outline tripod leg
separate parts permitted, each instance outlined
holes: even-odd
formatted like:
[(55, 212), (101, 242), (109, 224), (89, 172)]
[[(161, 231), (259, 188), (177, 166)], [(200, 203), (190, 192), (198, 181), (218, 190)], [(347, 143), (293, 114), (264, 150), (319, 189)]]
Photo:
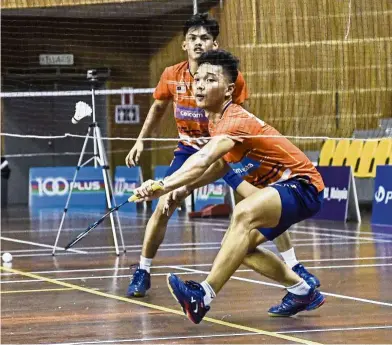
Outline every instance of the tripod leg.
[[(106, 197), (108, 208), (112, 208), (112, 195), (109, 186), (110, 177), (109, 174), (109, 168), (107, 162), (99, 126), (96, 124), (94, 131), (94, 139), (97, 143), (99, 159), (101, 164), (105, 188)], [(111, 225), (116, 255), (119, 255), (119, 251), (114, 219), (113, 217), (113, 213), (109, 214)]]
[[(123, 248), (123, 251), (125, 254), (126, 250), (123, 235), (123, 233), (118, 211), (116, 211), (115, 214), (116, 219), (118, 226), (119, 235), (120, 235), (121, 244)], [(109, 184), (110, 194), (112, 195), (113, 201), (114, 206), (116, 206), (116, 203), (114, 195), (114, 191), (112, 182), (110, 178), (110, 176), (108, 176), (108, 180)], [(109, 173), (108, 175), (110, 175)]]
[[(117, 224), (121, 242), (121, 244), (123, 248), (123, 251), (125, 254), (126, 250), (124, 241), (122, 228), (118, 211), (114, 212), (114, 217), (116, 217)], [(107, 171), (107, 179), (109, 188), (109, 192), (112, 198), (113, 206), (117, 206), (116, 201), (114, 196), (114, 192), (113, 185), (109, 169), (105, 171)], [(103, 165), (108, 165), (108, 162), (105, 150), (104, 151), (104, 146), (102, 145), (103, 150), (102, 151)], [(98, 129), (98, 133), (101, 143), (102, 141), (101, 132), (99, 127), (98, 125), (97, 131)]]
[(89, 127), (84, 141), (77, 165), (73, 178), (73, 179), (70, 185), (70, 190), (69, 190), (67, 199), (66, 204), (64, 208), (61, 221), (59, 226), (58, 231), (55, 242), (53, 248), (52, 255), (55, 255), (55, 253), (60, 235), (68, 208), (72, 193), (74, 184), (76, 180), (77, 175), (82, 163), (83, 158), (88, 141), (90, 137), (91, 127)]

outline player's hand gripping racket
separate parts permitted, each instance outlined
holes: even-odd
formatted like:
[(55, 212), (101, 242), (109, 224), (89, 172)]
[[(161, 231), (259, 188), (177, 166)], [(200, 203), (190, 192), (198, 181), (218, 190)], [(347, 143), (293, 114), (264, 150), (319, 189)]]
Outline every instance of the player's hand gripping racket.
[[(138, 196), (134, 194), (125, 201), (115, 207), (110, 209), (107, 213), (98, 220), (92, 224), (85, 230), (75, 237), (75, 239), (65, 246), (65, 250), (66, 250), (72, 247), (82, 239), (91, 231), (104, 221), (106, 217), (112, 213), (112, 212), (116, 211), (124, 205), (128, 203), (133, 202), (139, 199), (139, 197)], [(153, 191), (155, 191), (163, 189), (163, 183), (161, 182), (157, 182), (151, 185), (152, 192)]]

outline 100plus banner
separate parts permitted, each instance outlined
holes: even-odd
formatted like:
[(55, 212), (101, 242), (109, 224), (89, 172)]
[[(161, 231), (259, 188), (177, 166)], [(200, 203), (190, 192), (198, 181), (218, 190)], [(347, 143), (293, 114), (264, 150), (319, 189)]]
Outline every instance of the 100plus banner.
[[(34, 207), (64, 207), (68, 196), (71, 190), (71, 186), (75, 172), (75, 167), (36, 167), (30, 168), (29, 175), (29, 206)], [(85, 207), (105, 207), (105, 187), (101, 168), (87, 167), (82, 167), (78, 172), (75, 182), (72, 188), (72, 194), (70, 202), (70, 206)]]

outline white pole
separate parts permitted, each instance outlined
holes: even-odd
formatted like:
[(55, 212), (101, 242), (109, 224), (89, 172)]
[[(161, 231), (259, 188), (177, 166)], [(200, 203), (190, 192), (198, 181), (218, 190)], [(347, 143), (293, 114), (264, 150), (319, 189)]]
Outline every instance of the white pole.
[(198, 12), (198, 4), (197, 0), (193, 0), (193, 14), (197, 14)]

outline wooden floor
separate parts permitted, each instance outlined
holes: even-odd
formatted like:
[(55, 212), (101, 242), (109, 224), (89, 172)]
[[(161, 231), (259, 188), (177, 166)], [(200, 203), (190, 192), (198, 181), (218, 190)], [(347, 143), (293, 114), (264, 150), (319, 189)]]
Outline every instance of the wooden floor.
[[(130, 265), (138, 262), (145, 224), (149, 216), (141, 214), (121, 214), (127, 253), (117, 257), (114, 253), (110, 228), (107, 223), (93, 231), (74, 248), (82, 253), (63, 253), (60, 249), (54, 258), (51, 253), (61, 213), (50, 211), (30, 213), (28, 209), (10, 209), (2, 212), (1, 252), (12, 252), (13, 257), (12, 268), (1, 268), (1, 344), (165, 344), (170, 343), (193, 344), (265, 344), (312, 343), (335, 344), (369, 344), (392, 343), (392, 228), (372, 227), (366, 222), (359, 227), (354, 224), (307, 222), (295, 226), (291, 231), (297, 254), (301, 261), (321, 279), (323, 292), (328, 299), (322, 308), (312, 312), (304, 312), (292, 318), (270, 318), (266, 310), (285, 296), (281, 286), (243, 267), (238, 270), (213, 303), (207, 319), (198, 325), (192, 324), (182, 313), (166, 287), (166, 274), (173, 271), (184, 278), (199, 281), (204, 279), (219, 248), (228, 220), (189, 220), (179, 217), (171, 220), (165, 241), (153, 263), (152, 274), (152, 287), (148, 296), (142, 299), (129, 299), (124, 297), (129, 281)], [(100, 211), (71, 211), (66, 220), (59, 244), (63, 246), (90, 223), (99, 217)], [(266, 244), (268, 248), (275, 250), (273, 244)]]

